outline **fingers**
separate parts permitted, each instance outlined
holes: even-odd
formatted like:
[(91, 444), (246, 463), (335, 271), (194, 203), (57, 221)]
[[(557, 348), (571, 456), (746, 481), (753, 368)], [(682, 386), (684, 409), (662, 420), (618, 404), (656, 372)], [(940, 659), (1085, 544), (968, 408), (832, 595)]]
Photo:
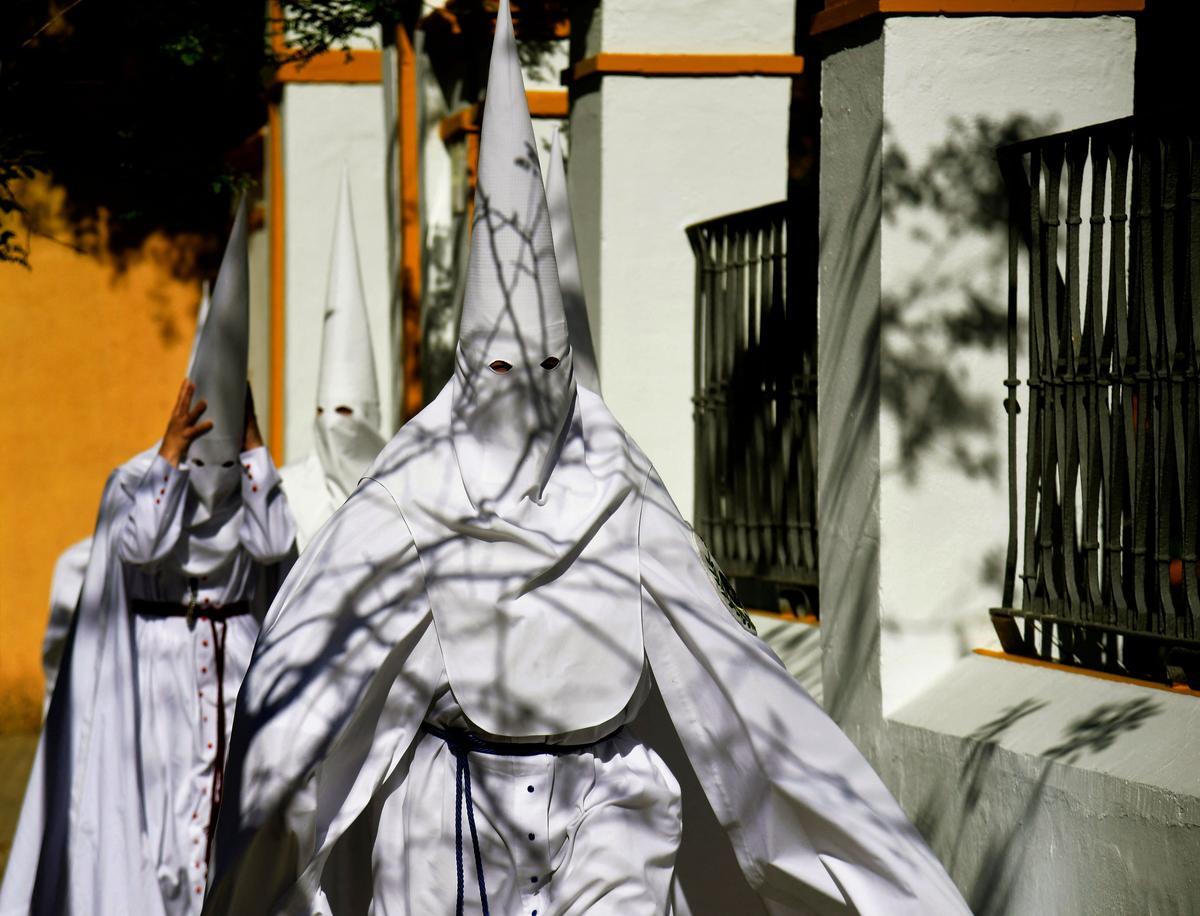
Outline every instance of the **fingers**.
[(185, 378), (181, 383), (173, 410), (173, 414), (181, 414), (186, 413), (187, 409), (195, 390), (195, 386), (189, 379)]
[(186, 416), (186, 422), (189, 427), (194, 426), (199, 418), (207, 408), (207, 401), (202, 399), (195, 404)]
[(183, 436), (189, 443), (211, 431), (213, 427), (213, 421), (207, 420), (195, 425), (189, 425), (183, 432)]

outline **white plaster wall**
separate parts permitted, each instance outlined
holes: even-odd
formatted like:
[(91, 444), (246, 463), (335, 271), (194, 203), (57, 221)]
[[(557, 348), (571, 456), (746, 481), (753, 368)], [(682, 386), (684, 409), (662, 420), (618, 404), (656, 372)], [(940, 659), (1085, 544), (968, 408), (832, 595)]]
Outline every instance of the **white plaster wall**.
[[(1197, 870), (1200, 783), (1194, 773), (1195, 698), (1018, 663), (957, 654), (919, 632), (898, 644), (895, 628), (927, 618), (930, 609), (985, 619), (1000, 592), (991, 588), (974, 595), (974, 560), (992, 542), (1008, 535), (1004, 491), (958, 483), (934, 467), (912, 488), (885, 470), (894, 457), (896, 431), (880, 408), (880, 298), (904, 287), (906, 266), (922, 263), (903, 222), (885, 222), (881, 212), (883, 123), (917, 161), (944, 137), (947, 113), (1004, 115), (1021, 103), (1027, 112), (1059, 114), (1061, 129), (1127, 114), (1131, 98), (1133, 23), (1082, 18), (1066, 21), (920, 19), (889, 21), (879, 38), (830, 53), (823, 65), (820, 315), (820, 517), (825, 705), (866, 754), (947, 867), (977, 914), (1192, 914), (1200, 904)], [(1003, 358), (971, 365), (965, 381), (993, 394), (997, 430), (1005, 424), (997, 383), (1006, 375)], [(953, 73), (941, 68), (961, 52), (961, 42), (975, 48)], [(970, 240), (950, 268), (972, 270)], [(923, 682), (928, 688), (897, 709)]]
[[(722, 214), (781, 200), (786, 194), (789, 81), (756, 77), (681, 79), (606, 77), (600, 90), (600, 130), (571, 136), (576, 156), (571, 182), (577, 224), (600, 218), (599, 232), (581, 228), (579, 245), (599, 244), (599, 277), (590, 281), (589, 253), (581, 253), (587, 292), (593, 315), (605, 398), (617, 417), (654, 462), (685, 517), (690, 517), (693, 500), (693, 416), (694, 259), (684, 231), (687, 225)], [(599, 210), (579, 186), (600, 179)], [(599, 143), (598, 163), (595, 149), (580, 158), (580, 144)], [(581, 171), (595, 162), (601, 175)]]
[(523, 80), (527, 90), (562, 90), (561, 73), (570, 66), (569, 55), (569, 39), (561, 39), (549, 42), (543, 46), (537, 59), (522, 65)]
[(636, 53), (644, 52), (717, 53), (754, 52), (759, 53), (793, 53), (795, 0), (725, 0), (719, 3), (698, 3), (694, 0), (603, 0), (599, 17), (604, 52)]
[(312, 418), (314, 414), (324, 300), (337, 194), (343, 164), (349, 167), (356, 232), (384, 418), (392, 416), (394, 366), (389, 351), (389, 294), (385, 156), (386, 145), (382, 88), (378, 85), (311, 84), (291, 83), (283, 88), (283, 140), (285, 207), (285, 371), (284, 425), (286, 462), (302, 458), (310, 451)]
[(835, 52), (822, 62), (822, 106), (819, 205), (820, 237), (818, 300), (818, 514), (823, 694), (824, 708), (867, 754), (880, 720), (880, 592), (879, 433), (880, 187), (884, 44), (878, 39)]
[[(1054, 131), (1070, 129), (1131, 114), (1133, 98), (1134, 27), (1128, 18), (894, 17), (884, 24), (885, 70), (883, 87), (884, 146), (902, 152), (915, 167), (950, 136), (952, 118), (1001, 120), (1018, 114), (1052, 122)], [(943, 448), (922, 464), (918, 482), (909, 484), (896, 470), (898, 433), (890, 413), (882, 413), (881, 445), (883, 702), (885, 714), (935, 681), (970, 647), (994, 641), (986, 610), (1001, 603), (1000, 585), (981, 579), (982, 558), (1005, 549), (1008, 534), (1006, 428), (1002, 382), (1007, 375), (1005, 347), (960, 354), (958, 368), (965, 391), (986, 397), (991, 406), (992, 445), (1001, 455), (999, 479), (968, 479)], [(881, 225), (882, 295), (905, 296), (917, 271), (929, 271), (930, 241), (912, 238), (915, 221), (936, 239), (945, 232), (936, 215), (925, 213)], [(968, 276), (1003, 306), (1007, 281), (1004, 257), (993, 269), (986, 266), (986, 238), (963, 239), (933, 271)], [(931, 315), (959, 308), (959, 297), (932, 297), (911, 305)], [(1021, 339), (1018, 376), (1025, 379), (1025, 341)], [(1024, 455), (1024, 414), (1020, 415), (1018, 454)], [(992, 242), (1005, 252), (1006, 239)]]

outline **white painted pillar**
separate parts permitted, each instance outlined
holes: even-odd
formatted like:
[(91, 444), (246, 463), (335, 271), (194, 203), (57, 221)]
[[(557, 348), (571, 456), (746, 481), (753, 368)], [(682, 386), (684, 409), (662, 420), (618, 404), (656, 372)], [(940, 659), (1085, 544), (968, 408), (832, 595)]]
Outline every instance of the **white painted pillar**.
[[(572, 86), (569, 181), (583, 276), (606, 402), (654, 462), (686, 518), (691, 516), (693, 497), (693, 389), (694, 261), (684, 230), (690, 223), (783, 199), (786, 194), (789, 78), (754, 76), (667, 77), (608, 74)], [(731, 0), (718, 4), (697, 4), (692, 0), (605, 0), (572, 18), (574, 62), (602, 53), (651, 54), (792, 54), (795, 10), (792, 0)]]
[[(907, 206), (904, 182), (940, 152), (961, 147), (996, 125), (1025, 123), (1037, 134), (1065, 130), (1125, 116), (1133, 111), (1134, 21), (1121, 17), (896, 16), (841, 37), (835, 32), (822, 66), (819, 337), (819, 515), (825, 698), (827, 707), (868, 752), (884, 716), (942, 676), (963, 653), (991, 638), (988, 609), (1000, 603), (1001, 584), (985, 575), (985, 561), (1002, 560), (1008, 534), (1006, 418), (1003, 405), (1007, 345), (1002, 333), (992, 345), (946, 344), (947, 319), (966, 314), (967, 289), (1005, 308), (1006, 236), (969, 227), (955, 236), (947, 207)], [(929, 368), (946, 368), (956, 391), (983, 404), (979, 422), (956, 439), (945, 413), (936, 419), (931, 445), (915, 463), (900, 453), (902, 422), (888, 404), (898, 393), (919, 407), (931, 396), (920, 379), (897, 372), (905, 356), (916, 353)], [(927, 177), (954, 194), (965, 188), (954, 172), (967, 162), (995, 187), (1001, 186), (994, 161), (959, 151)], [(999, 459), (997, 477), (966, 475), (956, 442), (977, 457), (992, 450)], [(1004, 205), (964, 189), (961, 200), (994, 209)], [(899, 201), (890, 217), (883, 212), (890, 201)], [(888, 392), (907, 377), (910, 388)]]

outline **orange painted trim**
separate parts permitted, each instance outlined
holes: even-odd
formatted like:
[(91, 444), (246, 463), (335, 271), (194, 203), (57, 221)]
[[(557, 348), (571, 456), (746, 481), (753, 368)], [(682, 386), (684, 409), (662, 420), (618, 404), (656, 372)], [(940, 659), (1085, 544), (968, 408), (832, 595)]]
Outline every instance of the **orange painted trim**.
[(284, 417), (285, 303), (284, 186), (281, 114), (278, 103), (271, 103), (268, 109), (268, 127), (269, 217), (268, 221), (269, 259), (269, 344), (270, 408), (268, 444), (277, 467), (284, 464)]
[(810, 614), (802, 615), (797, 615), (752, 608), (746, 608), (747, 613), (757, 616), (763, 617), (790, 623), (794, 623), (805, 624), (811, 626), (820, 626), (820, 619), (815, 615)]
[(657, 76), (684, 77), (771, 76), (795, 77), (804, 71), (804, 58), (796, 55), (782, 54), (703, 54), (601, 53), (578, 62), (570, 72), (570, 78), (576, 81), (592, 76), (619, 75), (653, 77)]
[(1084, 15), (1137, 13), (1144, 10), (1146, 0), (842, 0), (826, 4), (826, 8), (813, 17), (810, 34), (824, 33), (876, 15)]
[(566, 90), (528, 90), (526, 94), (531, 118), (566, 118), (569, 114), (569, 99)]
[[(569, 98), (566, 90), (527, 90), (526, 95), (531, 118), (566, 118), (569, 114)], [(444, 143), (453, 142), (465, 134), (478, 132), (481, 128), (481, 106), (477, 102), (443, 118), (439, 123), (439, 134)]]
[(349, 57), (346, 52), (332, 50), (320, 53), (305, 61), (283, 63), (275, 73), (276, 83), (330, 83), (379, 84), (382, 80), (382, 52), (375, 50), (364, 49), (351, 51)]
[(401, 367), (403, 378), (401, 420), (406, 421), (420, 411), (424, 404), (420, 366), (421, 352), (422, 243), (420, 213), (420, 142), (418, 116), (418, 86), (416, 54), (407, 31), (402, 25), (396, 31), (396, 41), (398, 68), (398, 116), (400, 246), (400, 291)]
[(480, 135), (477, 131), (466, 134), (467, 154), (466, 161), (468, 193), (466, 218), (468, 227), (473, 228), (474, 222), (474, 212), (475, 190), (477, 182), (480, 142)]
[(996, 650), (976, 648), (974, 654), (990, 658), (1062, 671), (1066, 673), (1161, 690), (1178, 694), (1200, 697), (1200, 692), (1184, 686), (1164, 684), (1101, 671), (1097, 671), (1036, 658), (1032, 658), (1015, 655)]
[[(319, 53), (304, 61), (287, 61), (280, 66), (274, 75), (275, 83), (302, 82), (335, 83), (382, 83), (382, 52), (372, 49), (354, 49), (348, 52), (343, 50), (330, 50)], [(283, 17), (281, 0), (270, 0), (268, 8), (268, 26), (271, 49), (277, 59), (285, 59), (294, 52), (287, 44), (283, 32)]]
[(270, 0), (268, 7), (268, 26), (271, 48), (278, 59), (287, 56), (287, 49), (283, 33), (283, 20), (281, 0)]
[(441, 119), (439, 123), (439, 134), (444, 143), (449, 143), (455, 141), (463, 135), (469, 133), (476, 133), (480, 130), (479, 115), (479, 105), (475, 104), (459, 110)]

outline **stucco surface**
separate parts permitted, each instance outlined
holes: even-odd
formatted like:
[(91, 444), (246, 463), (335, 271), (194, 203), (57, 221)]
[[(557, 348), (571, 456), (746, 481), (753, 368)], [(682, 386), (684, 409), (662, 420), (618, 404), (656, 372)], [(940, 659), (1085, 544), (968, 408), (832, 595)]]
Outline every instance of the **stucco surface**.
[(1200, 784), (1194, 764), (1200, 751), (1200, 704), (1193, 696), (972, 655), (962, 660), (932, 689), (900, 709), (881, 735), (877, 766), (945, 862), (978, 913), (1145, 914), (1194, 914), (1200, 906)]
[(883, 43), (874, 42), (839, 52), (825, 62), (822, 77), (822, 149), (820, 195), (820, 252), (818, 304), (818, 523), (821, 541), (820, 568), (825, 707), (855, 740), (857, 723), (876, 723), (880, 717), (879, 614), (879, 417), (880, 175)]
[[(988, 406), (983, 428), (970, 433), (971, 450), (996, 457), (996, 477), (968, 476), (955, 456), (952, 435), (938, 433), (911, 480), (900, 454), (894, 413), (881, 414), (882, 607), (883, 704), (886, 713), (920, 692), (974, 645), (995, 644), (985, 610), (1000, 603), (1001, 589), (995, 574), (1007, 542), (1006, 415), (1003, 408), (1006, 344), (1001, 338), (990, 345), (954, 344), (944, 355), (962, 393)], [(990, 148), (978, 152), (969, 142), (980, 120), (997, 125), (1027, 122), (1052, 130), (1069, 129), (1125, 116), (1132, 112), (1134, 36), (1132, 21), (1125, 18), (893, 17), (884, 24), (883, 139), (884, 157), (903, 156), (916, 171), (940, 148), (979, 158), (975, 166), (998, 176)], [(904, 323), (926, 322), (937, 329), (944, 316), (961, 315), (968, 306), (965, 289), (1004, 312), (1007, 277), (1005, 232), (973, 227), (952, 237), (952, 208), (900, 206), (880, 222), (881, 297), (897, 304)], [(900, 335), (888, 324), (882, 341), (884, 378), (891, 377), (887, 357), (913, 345), (928, 346), (938, 359), (943, 346), (932, 331)], [(941, 173), (950, 192), (972, 193), (975, 189), (948, 173)], [(1024, 336), (1019, 342), (1018, 376), (1027, 376)], [(1024, 454), (1024, 422), (1019, 424), (1018, 457)], [(889, 172), (883, 173), (883, 196), (889, 198)], [(1023, 461), (1017, 477), (1023, 483)]]
[(187, 249), (154, 235), (123, 269), (105, 255), (88, 254), (58, 240), (72, 237), (61, 213), (64, 192), (40, 178), (23, 190), (23, 203), (40, 213), (40, 233), (28, 237), (30, 270), (6, 264), (0, 282), (0, 398), (5, 416), (0, 433), (0, 567), (0, 732), (37, 726), (42, 702), (41, 643), (46, 625), (52, 572), (57, 556), (72, 543), (92, 534), (104, 482), (114, 467), (150, 445), (161, 435), (186, 367), (200, 294), (199, 282), (179, 280), (171, 271), (172, 259), (189, 257)]
[[(988, 481), (969, 481), (937, 447), (912, 481), (897, 471), (897, 426), (883, 402), (879, 383), (900, 340), (885, 318), (885, 303), (935, 319), (955, 307), (950, 297), (907, 298), (921, 269), (987, 287), (988, 238), (964, 236), (945, 259), (929, 266), (927, 239), (939, 240), (936, 212), (885, 217), (884, 202), (893, 190), (885, 163), (901, 153), (914, 168), (955, 137), (951, 119), (1004, 121), (1017, 114), (1065, 129), (1129, 114), (1132, 101), (1134, 30), (1128, 18), (1059, 19), (898, 17), (826, 57), (823, 72), (819, 381), (821, 434), (819, 460), (824, 703), (868, 756), (950, 870), (978, 914), (1190, 914), (1200, 911), (1200, 779), (1195, 773), (1200, 708), (1195, 697), (973, 655), (963, 658), (1000, 596), (999, 586), (979, 581), (979, 559), (1007, 537), (1006, 491)], [(1003, 355), (971, 352), (960, 384), (992, 398), (991, 422), (1004, 462)]]
[(699, 7), (694, 0), (604, 0), (601, 26), (603, 51), (631, 53), (671, 51), (693, 53), (791, 53), (793, 48), (795, 5), (791, 0), (755, 0), (751, 2), (711, 3)]
[[(575, 216), (581, 225), (578, 238), (588, 295), (596, 316), (600, 369), (606, 401), (654, 462), (685, 516), (690, 517), (693, 494), (693, 436), (691, 398), (693, 393), (694, 259), (684, 230), (689, 224), (723, 214), (783, 199), (786, 191), (787, 108), (790, 88), (786, 80), (751, 77), (700, 80), (607, 77), (599, 91), (600, 118), (573, 127), (572, 142), (577, 155), (590, 144), (599, 144), (591, 165), (599, 174), (579, 174), (589, 159), (574, 159), (572, 190), (599, 177), (599, 206), (578, 200)], [(600, 264), (598, 282), (589, 266)]]

